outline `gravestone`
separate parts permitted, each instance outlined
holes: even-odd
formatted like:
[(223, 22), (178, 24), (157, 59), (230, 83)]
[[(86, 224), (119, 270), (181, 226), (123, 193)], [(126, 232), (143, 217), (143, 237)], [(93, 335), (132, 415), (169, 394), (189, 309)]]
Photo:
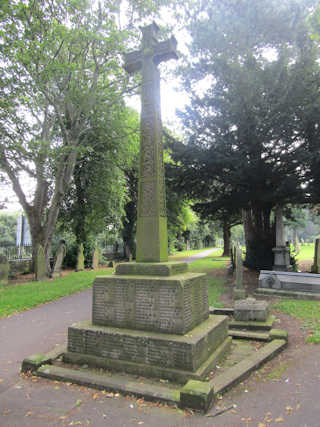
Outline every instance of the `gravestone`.
[(97, 270), (99, 266), (99, 251), (96, 247), (93, 252), (92, 261), (92, 269)]
[(235, 251), (235, 281), (233, 291), (233, 295), (234, 299), (241, 299), (245, 298), (246, 294), (243, 283), (243, 269), (242, 254), (242, 250), (240, 246), (236, 246)]
[(54, 278), (61, 277), (61, 273), (63, 260), (66, 254), (66, 246), (64, 242), (65, 241), (62, 241), (57, 253), (53, 269), (52, 276)]
[(84, 269), (84, 251), (83, 244), (81, 243), (78, 248), (77, 259), (76, 271), (83, 271)]
[(260, 301), (253, 298), (247, 298), (245, 299), (239, 300), (235, 302), (234, 313), (234, 319), (238, 321), (257, 321), (264, 322), (267, 320), (269, 313), (269, 309), (267, 301)]
[(39, 281), (43, 280), (47, 278), (46, 263), (45, 253), (43, 248), (40, 244), (37, 251), (37, 253), (35, 263), (35, 281)]
[(311, 272), (314, 273), (319, 274), (320, 272), (320, 239), (316, 239), (315, 241), (314, 254), (314, 260), (313, 264), (311, 268)]
[(274, 253), (274, 261), (273, 270), (278, 271), (287, 271), (291, 270), (290, 259), (290, 248), (286, 245), (285, 238), (285, 233), (283, 221), (283, 210), (281, 206), (276, 207), (276, 247), (272, 249)]
[(204, 379), (217, 361), (218, 356), (212, 357), (213, 352), (221, 358), (230, 345), (232, 340), (228, 337), (228, 316), (209, 315), (208, 293), (206, 275), (187, 272), (188, 266), (186, 262), (168, 262), (168, 248), (166, 214), (160, 102), (160, 78), (157, 66), (160, 62), (177, 57), (175, 38), (162, 42), (157, 41), (158, 26), (154, 23), (143, 28), (142, 48), (125, 56), (125, 69), (130, 73), (142, 70), (142, 85), (141, 96), (142, 100), (137, 244), (137, 262), (120, 263), (116, 267), (115, 275), (96, 277), (93, 288), (92, 321), (84, 322), (71, 326), (68, 331), (68, 350), (64, 355), (64, 361), (93, 364), (136, 374), (171, 379)]
[(0, 285), (6, 285), (8, 284), (9, 270), (9, 263), (7, 257), (3, 255), (0, 255)]
[(319, 274), (287, 272), (277, 271), (261, 270), (259, 277), (259, 286), (256, 292), (259, 295), (273, 295), (286, 296), (307, 299), (320, 299), (320, 278)]

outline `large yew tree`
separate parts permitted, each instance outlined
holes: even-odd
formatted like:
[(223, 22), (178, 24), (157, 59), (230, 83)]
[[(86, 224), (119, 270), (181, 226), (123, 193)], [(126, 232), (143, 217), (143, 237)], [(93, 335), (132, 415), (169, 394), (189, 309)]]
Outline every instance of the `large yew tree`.
[[(246, 261), (248, 266), (255, 268), (271, 268), (273, 260), (272, 248), (275, 244), (274, 228), (270, 218), (274, 205), (307, 202), (311, 196), (307, 190), (310, 183), (310, 147), (305, 137), (305, 108), (315, 113), (318, 103), (307, 101), (313, 89), (319, 82), (318, 50), (316, 44), (310, 38), (305, 20), (316, 2), (307, 0), (293, 0), (280, 2), (271, 0), (216, 0), (206, 2), (197, 11), (189, 12), (189, 29), (192, 39), (190, 46), (191, 60), (181, 72), (184, 87), (191, 97), (191, 105), (182, 114), (186, 130), (187, 145), (176, 146), (176, 159), (180, 160), (181, 184), (195, 197), (202, 202), (207, 212), (211, 209), (212, 213), (225, 210), (231, 212), (242, 209), (246, 240)], [(319, 99), (319, 95), (314, 93), (312, 99)]]

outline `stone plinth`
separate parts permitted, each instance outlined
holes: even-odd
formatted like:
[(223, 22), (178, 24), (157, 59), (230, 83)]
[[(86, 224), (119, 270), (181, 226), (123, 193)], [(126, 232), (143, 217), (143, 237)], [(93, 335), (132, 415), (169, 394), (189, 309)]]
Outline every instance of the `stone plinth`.
[(101, 357), (106, 360), (111, 359), (124, 361), (124, 371), (126, 362), (158, 366), (160, 367), (184, 370), (192, 372), (196, 371), (223, 342), (226, 338), (228, 331), (228, 316), (211, 316), (205, 322), (193, 329), (191, 333), (183, 335), (157, 333), (120, 328), (105, 327), (93, 325), (89, 322), (83, 322), (68, 328), (68, 352)]
[(274, 253), (274, 261), (273, 270), (278, 271), (289, 271), (291, 270), (290, 259), (290, 250), (287, 246), (284, 246), (280, 247), (276, 247), (272, 249)]
[(149, 330), (174, 334), (184, 334), (209, 317), (209, 311), (206, 274), (184, 273), (179, 275), (169, 276), (120, 275), (101, 277), (97, 277), (93, 286), (93, 300), (92, 323), (96, 325), (111, 326), (121, 328), (127, 328), (141, 330)]
[(249, 298), (241, 300), (235, 302), (234, 317), (236, 321), (258, 321), (265, 322), (267, 319), (269, 314), (268, 305), (267, 301), (260, 301), (253, 298)]

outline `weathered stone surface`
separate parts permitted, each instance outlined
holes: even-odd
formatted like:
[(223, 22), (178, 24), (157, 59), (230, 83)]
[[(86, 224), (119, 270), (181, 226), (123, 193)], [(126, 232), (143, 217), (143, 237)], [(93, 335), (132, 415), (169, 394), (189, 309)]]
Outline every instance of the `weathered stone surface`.
[(84, 251), (83, 244), (80, 244), (78, 248), (77, 261), (76, 271), (83, 271), (84, 269)]
[(219, 375), (213, 378), (210, 382), (214, 389), (216, 393), (223, 393), (229, 389), (234, 385), (237, 384), (249, 376), (250, 373), (257, 369), (280, 352), (287, 346), (287, 341), (280, 339), (281, 340), (275, 339), (254, 353), (249, 357), (228, 369), (226, 372)]
[(9, 268), (9, 263), (7, 257), (3, 255), (0, 255), (0, 285), (4, 285), (8, 284)]
[(46, 266), (46, 262), (45, 255), (43, 247), (39, 245), (36, 258), (35, 267), (35, 281), (39, 281), (43, 280), (47, 278)]
[(140, 166), (139, 170), (138, 203), (137, 233), (136, 237), (137, 243), (136, 258), (138, 262), (162, 262), (168, 260), (168, 247), (165, 189), (162, 134), (160, 99), (160, 76), (157, 66), (160, 62), (177, 58), (176, 49), (176, 42), (174, 38), (163, 42), (157, 42), (158, 26), (154, 23), (142, 28), (142, 46), (139, 51), (130, 53), (125, 56), (125, 68), (128, 73), (132, 73), (142, 70), (141, 105)]
[(178, 404), (180, 399), (179, 386), (173, 388), (163, 384), (152, 384), (144, 382), (141, 382), (141, 379), (136, 379), (119, 374), (113, 374), (111, 377), (109, 374), (92, 372), (87, 369), (86, 370), (72, 369), (58, 366), (44, 365), (38, 369), (37, 376), (44, 377), (53, 380), (63, 381), (84, 386), (107, 391), (125, 394), (133, 395), (137, 397), (152, 401), (161, 401), (173, 404)]
[(190, 380), (180, 391), (180, 407), (186, 407), (202, 411), (206, 411), (212, 406), (214, 399), (214, 393), (213, 386), (209, 383), (200, 381)]
[(274, 254), (274, 261), (273, 270), (278, 271), (291, 271), (290, 260), (290, 250), (288, 246), (286, 246), (285, 237), (285, 233), (283, 219), (283, 208), (279, 205), (276, 210), (276, 215), (275, 213), (276, 221), (276, 246), (273, 250)]
[(55, 261), (53, 270), (52, 275), (53, 278), (60, 277), (61, 275), (62, 266), (63, 260), (66, 254), (66, 245), (63, 243), (62, 242), (58, 250)]
[(278, 291), (291, 291), (311, 293), (320, 293), (320, 276), (316, 274), (306, 273), (298, 273), (277, 271), (261, 270), (259, 278), (259, 288), (264, 289), (268, 289)]
[(215, 369), (216, 365), (222, 361), (231, 348), (232, 341), (231, 337), (227, 337), (210, 355), (201, 365), (197, 370), (193, 371), (184, 370), (180, 368), (170, 368), (159, 365), (153, 365), (125, 360), (115, 359), (73, 352), (66, 352), (63, 356), (63, 360), (68, 363), (82, 365), (86, 364), (91, 367), (107, 369), (108, 370), (125, 372), (131, 374), (148, 377), (167, 379), (184, 385), (189, 379), (201, 380), (205, 380), (211, 371)]
[(236, 246), (235, 251), (235, 281), (233, 289), (233, 296), (235, 300), (241, 299), (245, 298), (246, 294), (243, 284), (243, 267), (242, 254), (242, 250), (240, 246)]
[(97, 268), (98, 270), (99, 264), (99, 251), (96, 247), (93, 252), (92, 261), (92, 269), (96, 270)]
[(93, 324), (101, 325), (180, 334), (184, 334), (209, 317), (209, 312), (207, 282), (206, 275), (197, 273), (186, 273), (169, 277), (153, 276), (129, 276), (121, 275), (97, 277), (93, 286), (93, 301), (92, 320)]
[(257, 300), (253, 298), (246, 298), (248, 299), (239, 300), (235, 302), (235, 307), (234, 316), (235, 320), (240, 321), (259, 321), (264, 322), (267, 320), (269, 313), (268, 302), (264, 301)]
[(228, 318), (224, 316), (211, 316), (207, 320), (185, 335), (167, 334), (132, 330), (92, 325), (90, 322), (82, 322), (68, 328), (68, 352), (84, 354), (113, 359), (141, 363), (168, 368), (174, 368), (194, 372), (200, 367), (228, 336)]
[(187, 262), (173, 262), (151, 263), (144, 263), (131, 262), (127, 263), (121, 263), (117, 265), (116, 270), (116, 275), (137, 275), (166, 276), (170, 276), (187, 272), (188, 266)]
[(319, 274), (320, 272), (320, 239), (316, 239), (315, 241), (314, 254), (314, 259), (313, 264), (311, 270), (312, 273)]

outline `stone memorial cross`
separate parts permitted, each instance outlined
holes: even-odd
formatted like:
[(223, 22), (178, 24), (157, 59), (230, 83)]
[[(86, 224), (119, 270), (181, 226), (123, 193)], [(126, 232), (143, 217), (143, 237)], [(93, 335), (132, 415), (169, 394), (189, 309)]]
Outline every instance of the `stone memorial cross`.
[(159, 43), (156, 36), (160, 28), (154, 23), (142, 28), (142, 46), (140, 50), (126, 54), (124, 69), (131, 74), (141, 70), (142, 74), (141, 102), (140, 147), (139, 181), (138, 192), (138, 212), (136, 241), (137, 245), (136, 262), (168, 262), (168, 247), (165, 188), (163, 156), (160, 96), (160, 75), (157, 67), (161, 62), (178, 58), (176, 51), (176, 41), (174, 37)]

